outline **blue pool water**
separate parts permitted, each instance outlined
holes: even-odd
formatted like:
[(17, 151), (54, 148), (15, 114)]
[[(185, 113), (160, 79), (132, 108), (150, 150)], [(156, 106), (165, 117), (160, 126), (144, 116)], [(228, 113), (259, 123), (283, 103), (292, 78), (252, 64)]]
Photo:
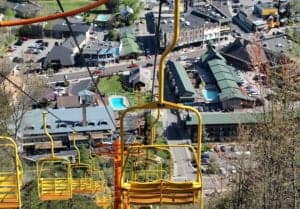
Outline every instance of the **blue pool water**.
[(127, 106), (125, 102), (125, 97), (119, 96), (112, 96), (114, 97), (110, 97), (109, 100), (110, 105), (113, 109), (114, 110), (123, 110), (127, 108)]
[(204, 97), (207, 101), (212, 101), (216, 99), (217, 99), (218, 93), (215, 89), (204, 89), (203, 88), (202, 93)]

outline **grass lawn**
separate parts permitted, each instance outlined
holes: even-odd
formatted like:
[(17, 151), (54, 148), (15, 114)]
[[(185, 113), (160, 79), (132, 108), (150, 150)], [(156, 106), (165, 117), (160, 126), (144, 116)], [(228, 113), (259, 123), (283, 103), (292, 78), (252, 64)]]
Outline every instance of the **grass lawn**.
[[(61, 0), (61, 2), (65, 11), (66, 11), (82, 7), (88, 5), (90, 3), (94, 3), (94, 1), (88, 0)], [(40, 0), (41, 4), (47, 8), (45, 9), (50, 9), (55, 11), (58, 10), (59, 10), (59, 8), (56, 1), (50, 0)]]
[(147, 92), (138, 93), (129, 91), (123, 88), (120, 76), (111, 76), (113, 77), (101, 78), (99, 83), (98, 84), (98, 88), (102, 94), (111, 95), (120, 95), (125, 96), (128, 100), (131, 106), (137, 105), (139, 104), (143, 104), (149, 101), (151, 94)]

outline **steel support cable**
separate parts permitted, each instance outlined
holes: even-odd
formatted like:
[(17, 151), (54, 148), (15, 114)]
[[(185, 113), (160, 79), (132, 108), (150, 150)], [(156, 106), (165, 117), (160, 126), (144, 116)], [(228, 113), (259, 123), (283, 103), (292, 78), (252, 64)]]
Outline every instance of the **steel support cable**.
[[(17, 89), (30, 99), (34, 102), (37, 103), (39, 103), (39, 101), (32, 97), (30, 94), (23, 90), (23, 89), (10, 79), (1, 72), (0, 71), (0, 76), (2, 77), (10, 83)], [(52, 112), (47, 108), (44, 108), (47, 112), (58, 120), (60, 121), (64, 121), (62, 119)], [(71, 129), (75, 132), (77, 132), (72, 126)]]
[(32, 18), (26, 19), (16, 20), (4, 21), (0, 21), (0, 27), (15, 26), (19, 25), (23, 25), (35, 23), (48, 21), (57, 19), (61, 18), (65, 18), (69, 16), (73, 16), (90, 10), (100, 6), (110, 1), (108, 0), (97, 0), (97, 2), (89, 4), (89, 5), (76, 9), (61, 13), (58, 13), (46, 16)]
[[(112, 115), (111, 116), (111, 112), (108, 109), (106, 104), (102, 96), (101, 97), (101, 93), (97, 86), (97, 84), (88, 65), (87, 64), (82, 53), (82, 49), (79, 44), (73, 30), (69, 21), (66, 17), (64, 18), (66, 22), (71, 35), (79, 52), (79, 56), (83, 62), (84, 66), (85, 65), (90, 77), (92, 82), (95, 87), (96, 91), (98, 94), (101, 100), (108, 115), (115, 129), (117, 128)], [(64, 9), (62, 5), (60, 0), (56, 0), (57, 3), (61, 11), (64, 13)]]
[(164, 0), (160, 0), (159, 7), (158, 20), (156, 29), (155, 33), (155, 49), (154, 66), (153, 71), (152, 84), (152, 88), (151, 93), (152, 91), (151, 97), (151, 101), (154, 101), (154, 93), (155, 83), (156, 67), (157, 59), (159, 48), (159, 41), (160, 29), (161, 15), (162, 9), (162, 5), (164, 2)]

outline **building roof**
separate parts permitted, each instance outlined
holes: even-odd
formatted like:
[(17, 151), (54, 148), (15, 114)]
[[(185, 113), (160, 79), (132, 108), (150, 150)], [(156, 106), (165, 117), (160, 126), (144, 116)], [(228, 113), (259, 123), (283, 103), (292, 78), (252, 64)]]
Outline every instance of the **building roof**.
[(131, 83), (134, 87), (137, 83), (141, 82), (140, 83), (144, 84), (146, 89), (147, 89), (151, 86), (151, 82), (148, 81), (152, 78), (151, 73), (151, 69), (144, 68), (138, 67), (139, 68), (130, 71), (129, 78), (129, 83)]
[(60, 108), (73, 108), (80, 107), (79, 98), (76, 96), (61, 96), (57, 97), (57, 107)]
[(122, 45), (121, 55), (124, 56), (128, 55), (133, 54), (133, 53), (138, 54), (142, 52), (139, 48), (138, 44), (136, 42), (134, 35), (133, 35), (130, 33), (124, 32), (126, 33), (121, 34), (121, 37), (120, 37)]
[(112, 16), (111, 14), (99, 14), (95, 19), (95, 21), (100, 22), (108, 22)]
[(102, 55), (109, 54), (113, 54), (115, 57), (120, 55), (120, 50), (119, 52), (120, 44), (121, 43), (114, 41), (100, 41), (96, 40), (98, 41), (91, 41), (87, 43), (83, 50), (83, 54), (97, 54)]
[(267, 57), (262, 47), (258, 44), (252, 43), (251, 41), (244, 39), (240, 38), (236, 38), (234, 42), (223, 48), (221, 52), (224, 56), (229, 56), (230, 58), (238, 60), (243, 62), (249, 65), (256, 65), (259, 63), (267, 63), (268, 61)]
[(54, 46), (51, 50), (46, 57), (44, 62), (44, 66), (48, 66), (46, 65), (49, 64), (54, 61), (59, 61), (62, 66), (71, 66), (75, 64), (74, 57), (72, 56), (73, 52), (72, 50), (61, 45), (59, 46)]
[[(198, 66), (198, 71), (203, 71), (203, 69), (209, 69), (211, 73), (206, 73), (207, 76), (213, 76), (215, 79), (216, 83), (220, 89), (219, 98), (221, 102), (232, 99), (239, 98), (237, 99), (253, 100), (253, 99), (247, 96), (243, 95), (237, 83), (240, 79), (237, 79), (237, 75), (235, 75), (234, 68), (226, 64), (226, 61), (224, 57), (218, 52), (215, 49), (212, 45), (208, 44), (208, 50), (202, 56), (197, 64)], [(203, 75), (203, 72), (200, 72), (199, 75)]]
[[(220, 125), (239, 124), (250, 124), (255, 123), (258, 121), (256, 115), (252, 113), (238, 112), (223, 113), (219, 112), (204, 112), (202, 113), (201, 113), (203, 120), (203, 124), (206, 125)], [(190, 113), (190, 120), (185, 120), (186, 125), (196, 125), (197, 121), (196, 116), (192, 113)]]
[(217, 59), (212, 60), (208, 61), (208, 65), (214, 76), (216, 80), (218, 86), (220, 90), (221, 91), (219, 95), (220, 101), (223, 101), (236, 98), (242, 99), (246, 99), (246, 98), (242, 93), (239, 88), (237, 84), (236, 79), (233, 75), (233, 72), (230, 65), (229, 67), (223, 60)]
[[(62, 46), (63, 46), (72, 50), (77, 47), (76, 46), (76, 45), (74, 41), (73, 37), (71, 37), (67, 38), (63, 43)], [(76, 39), (79, 45), (80, 45), (85, 41), (86, 37), (84, 34), (80, 34), (76, 36)]]
[[(48, 128), (50, 134), (69, 133), (74, 131), (73, 128), (78, 132), (95, 131), (110, 130), (114, 130), (114, 125), (109, 116), (104, 106), (87, 106), (86, 109), (86, 117), (88, 122), (88, 126), (80, 126), (82, 121), (82, 108), (56, 109), (50, 109), (48, 110), (62, 120), (61, 121), (49, 113), (47, 116), (47, 123), (49, 126), (49, 130)], [(42, 127), (42, 113), (45, 111), (41, 109), (35, 109), (27, 112), (24, 116), (19, 133), (19, 134), (24, 136), (37, 135), (43, 135), (44, 131)], [(114, 115), (112, 110), (110, 107), (106, 107), (111, 114), (114, 120)]]
[(168, 60), (167, 64), (172, 70), (172, 72), (175, 72), (178, 76), (179, 79), (176, 79), (176, 85), (179, 89), (179, 93), (180, 95), (185, 93), (186, 92), (193, 93), (191, 94), (196, 94), (196, 92), (184, 68), (179, 62), (169, 61)]
[[(72, 24), (71, 22), (71, 27), (74, 32), (79, 33), (85, 33), (90, 30), (90, 26), (86, 24), (86, 23), (81, 20), (76, 18), (73, 22)], [(66, 20), (57, 20), (59, 21), (55, 21), (53, 24), (52, 30), (55, 31), (65, 32), (69, 32), (69, 30), (68, 26), (65, 21)]]

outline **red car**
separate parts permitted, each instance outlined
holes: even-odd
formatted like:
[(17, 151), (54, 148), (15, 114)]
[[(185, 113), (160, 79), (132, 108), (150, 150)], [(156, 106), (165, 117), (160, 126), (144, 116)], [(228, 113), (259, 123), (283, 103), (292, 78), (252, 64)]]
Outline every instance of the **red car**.
[(96, 70), (91, 74), (96, 75), (100, 75), (104, 72), (101, 70)]
[(130, 68), (134, 68), (138, 67), (138, 65), (134, 63), (132, 63), (132, 64), (127, 67)]
[(26, 41), (30, 38), (24, 36), (19, 38), (21, 39), (19, 40)]

